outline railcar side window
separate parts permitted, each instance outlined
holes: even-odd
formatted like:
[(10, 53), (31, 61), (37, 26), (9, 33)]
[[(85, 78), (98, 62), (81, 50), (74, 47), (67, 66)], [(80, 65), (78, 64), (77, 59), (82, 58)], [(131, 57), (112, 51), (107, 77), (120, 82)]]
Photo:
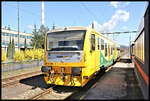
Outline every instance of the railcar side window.
[(113, 45), (111, 45), (111, 56), (113, 53)]
[(104, 50), (104, 41), (105, 40), (101, 39), (101, 50)]
[(100, 40), (99, 36), (97, 39), (98, 45), (98, 51), (100, 49), (100, 45), (99, 38)]
[(95, 50), (95, 35), (93, 33), (91, 36), (91, 49), (94, 50)]
[(110, 44), (108, 44), (108, 56), (110, 56)]
[(107, 56), (107, 43), (105, 43), (105, 56)]

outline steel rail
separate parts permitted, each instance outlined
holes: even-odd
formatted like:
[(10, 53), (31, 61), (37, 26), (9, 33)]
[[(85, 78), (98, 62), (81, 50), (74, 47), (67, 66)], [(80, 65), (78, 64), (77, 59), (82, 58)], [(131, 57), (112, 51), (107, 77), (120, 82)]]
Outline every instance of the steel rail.
[(34, 76), (42, 73), (40, 72), (42, 71), (34, 71), (36, 72), (32, 72), (28, 73), (15, 76), (7, 78), (2, 79), (2, 88), (12, 85), (19, 83), (20, 80), (25, 78)]
[(29, 98), (29, 100), (34, 99), (38, 99), (43, 96), (53, 91), (52, 87), (50, 88), (49, 88), (45, 90), (42, 92), (41, 93)]

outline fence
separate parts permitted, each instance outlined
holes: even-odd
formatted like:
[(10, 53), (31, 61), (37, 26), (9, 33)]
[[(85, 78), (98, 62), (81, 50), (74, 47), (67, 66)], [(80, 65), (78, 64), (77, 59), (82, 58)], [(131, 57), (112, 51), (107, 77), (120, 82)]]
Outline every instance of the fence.
[(0, 65), (3, 66), (1, 68), (2, 72), (4, 72), (16, 70), (21, 69), (35, 67), (44, 65), (43, 64), (43, 60), (26, 60), (28, 61), (24, 61), (10, 62), (4, 62)]

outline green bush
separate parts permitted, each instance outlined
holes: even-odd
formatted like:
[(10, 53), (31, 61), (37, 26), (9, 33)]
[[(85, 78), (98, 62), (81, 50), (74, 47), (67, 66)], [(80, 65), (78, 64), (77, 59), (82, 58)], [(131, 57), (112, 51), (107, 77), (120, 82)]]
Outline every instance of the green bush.
[(1, 51), (2, 57), (1, 58), (2, 62), (5, 62), (6, 60), (6, 54), (4, 50), (2, 48)]

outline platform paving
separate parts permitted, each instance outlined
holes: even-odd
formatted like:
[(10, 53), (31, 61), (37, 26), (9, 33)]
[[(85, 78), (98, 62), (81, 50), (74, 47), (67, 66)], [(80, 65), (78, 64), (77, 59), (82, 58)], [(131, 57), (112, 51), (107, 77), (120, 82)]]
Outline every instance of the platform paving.
[[(125, 61), (120, 61), (113, 65), (110, 70), (105, 73), (84, 95), (79, 99), (88, 100), (92, 100), (90, 99), (99, 100), (108, 99), (106, 100), (117, 99), (121, 100), (124, 99), (144, 99), (140, 88), (138, 84), (138, 82), (134, 72), (134, 64), (130, 62), (128, 63), (123, 62)], [(122, 60), (127, 59), (128, 61), (129, 57), (128, 54), (127, 54), (121, 58)]]

